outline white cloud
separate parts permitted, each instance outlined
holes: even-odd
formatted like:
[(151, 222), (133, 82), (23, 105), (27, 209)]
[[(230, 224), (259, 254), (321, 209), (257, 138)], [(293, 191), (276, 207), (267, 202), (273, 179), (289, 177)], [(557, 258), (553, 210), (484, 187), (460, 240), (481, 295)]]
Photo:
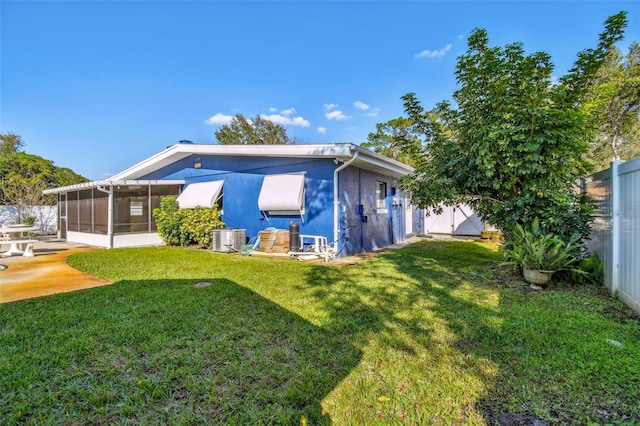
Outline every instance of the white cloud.
[(303, 127), (309, 127), (310, 125), (309, 121), (300, 116), (296, 117), (291, 117), (281, 114), (273, 114), (269, 115), (259, 115), (264, 119), (272, 122), (277, 124), (294, 126)]
[(452, 48), (452, 44), (448, 44), (447, 46), (441, 49), (435, 50), (424, 50), (417, 54), (415, 56), (416, 59), (425, 58), (438, 58), (443, 56)]
[(326, 111), (330, 111), (338, 107), (338, 104), (330, 103), (328, 104), (324, 104), (324, 107)]
[(323, 127), (319, 127), (321, 126), (317, 127), (317, 132), (320, 134), (326, 134), (327, 132), (327, 128)]
[(366, 104), (360, 101), (356, 101), (355, 103), (354, 101), (354, 106), (358, 109), (364, 111), (368, 110), (370, 108), (369, 105)]
[(274, 107), (270, 107), (269, 110), (269, 112), (274, 113), (278, 111), (278, 109)]
[(280, 113), (283, 115), (287, 116), (295, 113), (295, 108), (290, 108), (288, 109), (282, 110)]
[(380, 111), (380, 109), (379, 108), (375, 108), (375, 109), (371, 111), (366, 113), (365, 115), (369, 117), (376, 117)]
[(310, 122), (302, 117), (298, 116), (293, 119), (291, 123), (292, 126), (307, 127), (311, 126), (310, 125)]
[(338, 110), (333, 110), (325, 113), (325, 117), (330, 120), (335, 120), (342, 121), (350, 119), (351, 117), (344, 114), (342, 111)]
[(215, 125), (225, 125), (230, 123), (233, 117), (229, 115), (225, 115), (221, 113), (217, 113), (213, 116), (212, 116), (206, 120), (205, 121), (206, 124)]

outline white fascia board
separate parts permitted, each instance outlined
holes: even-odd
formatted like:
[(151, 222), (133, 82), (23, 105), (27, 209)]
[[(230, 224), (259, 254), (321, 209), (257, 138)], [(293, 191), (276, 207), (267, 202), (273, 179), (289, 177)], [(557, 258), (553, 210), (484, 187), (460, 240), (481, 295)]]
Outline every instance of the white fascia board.
[(113, 176), (108, 180), (119, 180), (136, 179), (181, 159), (191, 155), (191, 153), (180, 152), (179, 148), (192, 145), (186, 145), (176, 144), (146, 159), (123, 171)]
[(353, 144), (321, 144), (259, 145), (214, 145), (192, 144), (176, 144), (153, 156), (111, 177), (112, 180), (129, 179), (136, 179), (189, 156), (194, 155), (239, 156), (274, 157), (296, 157), (319, 158), (341, 158), (346, 159), (351, 157)]
[(415, 169), (410, 166), (382, 155), (357, 146), (353, 146), (359, 153), (358, 159), (354, 162), (354, 166), (356, 166), (388, 175), (396, 178), (411, 174)]
[(176, 144), (153, 156), (111, 177), (110, 180), (116, 180), (135, 179), (148, 174), (191, 155), (240, 156), (250, 157), (309, 158), (328, 158), (346, 161), (350, 159), (356, 150), (360, 152), (359, 157), (359, 162), (363, 167), (378, 171), (396, 176), (403, 176), (412, 172), (413, 168), (397, 161), (349, 143), (334, 143), (332, 144), (294, 144), (272, 145), (215, 145), (193, 144)]
[(183, 180), (103, 180), (99, 181), (93, 181), (76, 184), (43, 190), (43, 195), (63, 193), (67, 192), (100, 187), (119, 186), (147, 186), (170, 185), (182, 185), (186, 182)]

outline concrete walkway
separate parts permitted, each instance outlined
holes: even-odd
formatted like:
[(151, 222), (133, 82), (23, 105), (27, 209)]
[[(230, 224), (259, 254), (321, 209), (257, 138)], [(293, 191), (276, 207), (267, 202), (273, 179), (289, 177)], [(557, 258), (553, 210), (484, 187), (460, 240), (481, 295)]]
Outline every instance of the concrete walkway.
[(45, 239), (34, 244), (34, 257), (13, 256), (9, 257), (0, 257), (0, 265), (6, 265), (6, 269), (0, 270), (0, 303), (5, 303), (20, 300), (95, 287), (106, 285), (111, 283), (74, 269), (66, 263), (65, 258), (72, 254), (85, 251), (97, 250), (97, 248), (63, 242), (53, 239)]

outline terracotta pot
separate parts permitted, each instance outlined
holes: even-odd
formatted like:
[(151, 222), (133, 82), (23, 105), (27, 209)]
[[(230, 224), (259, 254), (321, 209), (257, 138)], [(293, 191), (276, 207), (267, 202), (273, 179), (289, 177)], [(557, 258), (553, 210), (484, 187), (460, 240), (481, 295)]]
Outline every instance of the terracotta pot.
[(526, 281), (532, 284), (540, 285), (547, 284), (550, 280), (552, 276), (555, 271), (534, 270), (523, 268), (523, 274)]

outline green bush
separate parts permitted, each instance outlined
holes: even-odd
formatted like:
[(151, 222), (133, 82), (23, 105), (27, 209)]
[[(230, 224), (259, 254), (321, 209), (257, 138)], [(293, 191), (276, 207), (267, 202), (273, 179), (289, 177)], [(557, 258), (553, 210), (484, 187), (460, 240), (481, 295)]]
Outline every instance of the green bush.
[(174, 197), (163, 197), (160, 203), (160, 207), (153, 210), (153, 215), (155, 219), (158, 233), (165, 243), (170, 246), (184, 245), (181, 239), (181, 225), (184, 214), (179, 209), (178, 203)]
[(218, 229), (224, 227), (224, 223), (220, 219), (220, 214), (215, 205), (211, 208), (197, 207), (192, 210), (184, 210), (184, 215), (181, 226), (181, 232), (190, 243), (194, 243), (202, 247), (212, 248), (212, 233), (214, 229)]
[(584, 247), (580, 234), (576, 233), (571, 236), (567, 242), (563, 241), (559, 236), (553, 234), (545, 233), (540, 226), (538, 218), (532, 221), (531, 227), (525, 230), (519, 223), (514, 227), (511, 241), (504, 245), (502, 250), (505, 258), (504, 264), (518, 266), (528, 269), (537, 270), (558, 271), (567, 270), (576, 271), (577, 275), (581, 273), (576, 266), (580, 261), (580, 255)]
[(594, 251), (588, 256), (580, 260), (577, 270), (572, 271), (571, 275), (572, 281), (583, 284), (603, 284), (604, 280), (604, 264), (596, 251)]
[(170, 246), (184, 246), (192, 244), (196, 244), (202, 247), (211, 247), (212, 243), (212, 233), (213, 229), (221, 228), (225, 225), (220, 219), (220, 214), (216, 206), (211, 208), (197, 207), (194, 209), (180, 209), (175, 197), (165, 197), (161, 199), (160, 207), (153, 210), (153, 215), (156, 221), (158, 233), (166, 244)]

